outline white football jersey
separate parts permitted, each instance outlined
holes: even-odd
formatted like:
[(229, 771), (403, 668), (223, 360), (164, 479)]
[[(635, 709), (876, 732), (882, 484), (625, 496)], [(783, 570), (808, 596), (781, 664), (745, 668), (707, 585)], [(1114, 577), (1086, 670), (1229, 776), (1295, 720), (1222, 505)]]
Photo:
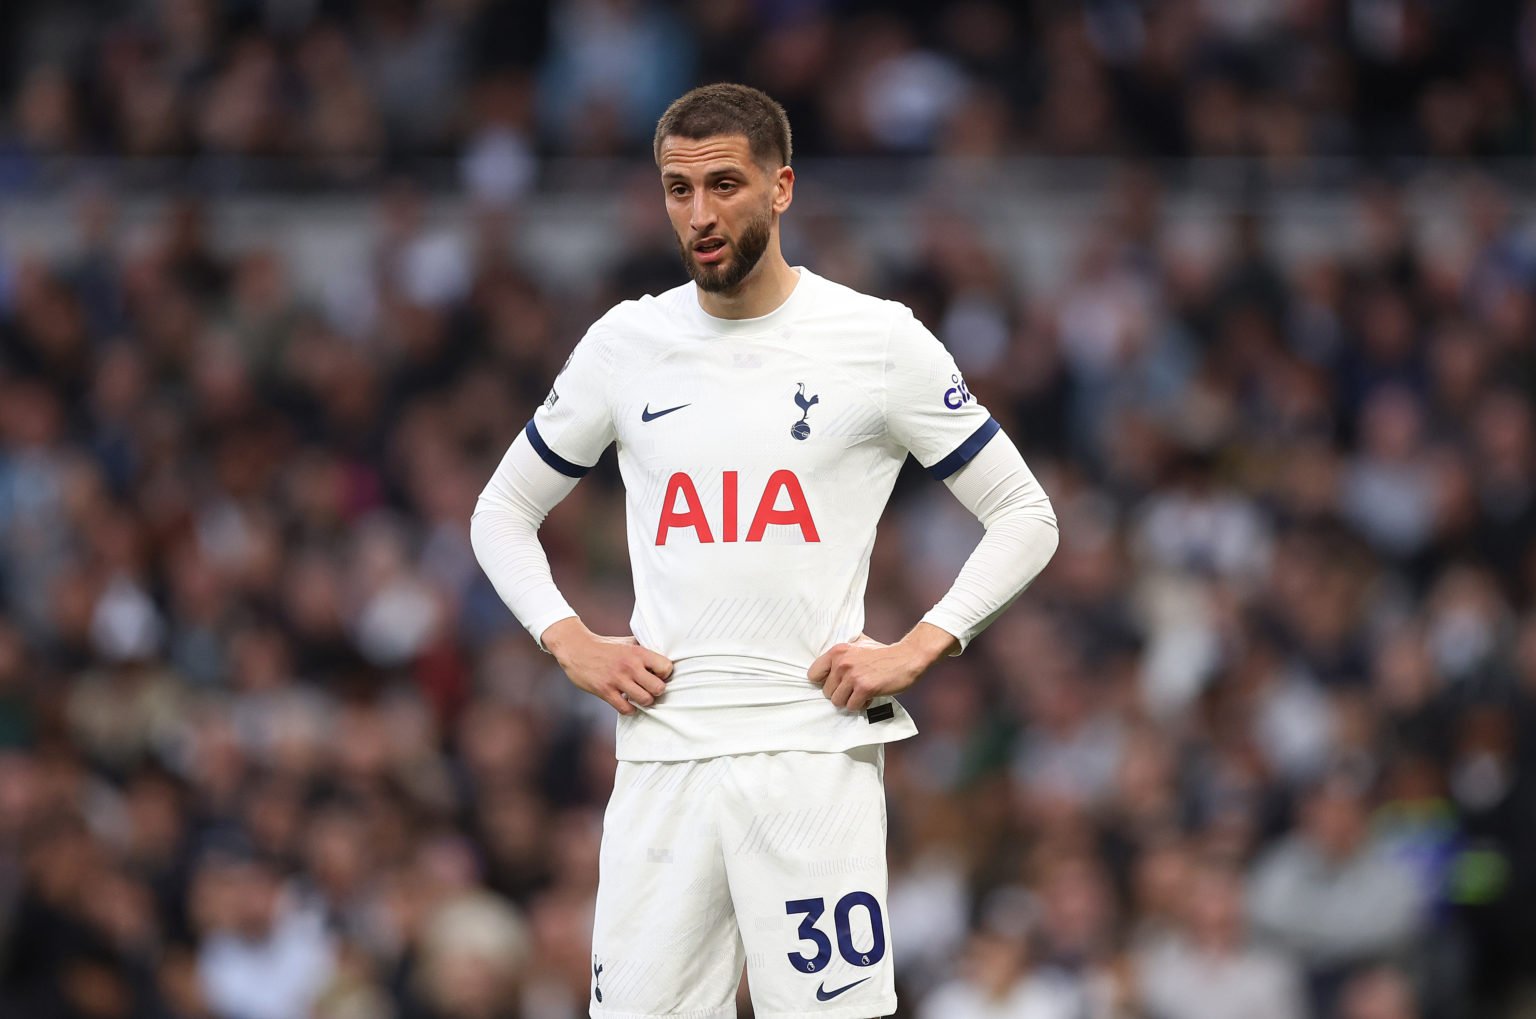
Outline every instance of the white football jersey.
[(902, 305), (869, 297), (803, 270), (790, 297), (771, 314), (749, 320), (721, 320), (702, 311), (694, 284), (616, 306), (581, 339), (525, 433), (548, 465), (573, 478), (583, 474), (615, 442), (626, 494), (627, 532), (636, 601), (631, 626), (638, 641), (676, 663), (665, 692), (653, 706), (619, 718), (617, 756), (622, 760), (676, 760), (780, 750), (835, 751), (904, 738), (917, 732), (908, 713), (890, 697), (858, 712), (837, 709), (806, 676), (815, 657), (862, 631), (864, 595), (877, 524), (908, 451), (940, 480), (958, 470), (998, 432), (998, 424), (971, 394), (945, 347)]

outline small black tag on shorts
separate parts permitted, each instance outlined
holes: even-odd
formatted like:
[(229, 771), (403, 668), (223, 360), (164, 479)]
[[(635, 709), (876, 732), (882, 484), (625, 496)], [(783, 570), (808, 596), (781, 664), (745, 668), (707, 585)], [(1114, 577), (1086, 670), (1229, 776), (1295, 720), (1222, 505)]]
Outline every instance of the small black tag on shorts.
[(885, 721), (894, 717), (895, 712), (893, 703), (887, 703), (871, 707), (866, 710), (866, 716), (869, 723), (875, 723)]

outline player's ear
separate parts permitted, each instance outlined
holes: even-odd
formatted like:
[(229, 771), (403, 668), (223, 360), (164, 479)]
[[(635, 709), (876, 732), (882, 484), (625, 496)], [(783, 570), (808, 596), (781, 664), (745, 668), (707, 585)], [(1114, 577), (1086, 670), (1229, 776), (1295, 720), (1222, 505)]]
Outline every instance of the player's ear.
[(784, 213), (790, 206), (792, 202), (795, 177), (792, 167), (786, 165), (781, 167), (776, 171), (774, 183), (773, 210), (779, 214)]

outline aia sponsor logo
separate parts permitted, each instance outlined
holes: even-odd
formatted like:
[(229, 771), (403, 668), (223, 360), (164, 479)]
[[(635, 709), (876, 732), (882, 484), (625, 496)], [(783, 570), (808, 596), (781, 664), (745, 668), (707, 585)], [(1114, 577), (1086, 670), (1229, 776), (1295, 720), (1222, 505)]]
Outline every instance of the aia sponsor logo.
[[(685, 472), (676, 472), (668, 479), (656, 536), (656, 545), (665, 546), (672, 531), (692, 529), (699, 543), (741, 542), (739, 525), (741, 508), (738, 471), (727, 471), (722, 473), (721, 502), (718, 514), (712, 519), (705, 509), (694, 480)], [(744, 540), (748, 542), (761, 542), (769, 525), (798, 525), (805, 543), (819, 542), (819, 534), (800, 481), (793, 471), (782, 469), (773, 472), (756, 503)]]

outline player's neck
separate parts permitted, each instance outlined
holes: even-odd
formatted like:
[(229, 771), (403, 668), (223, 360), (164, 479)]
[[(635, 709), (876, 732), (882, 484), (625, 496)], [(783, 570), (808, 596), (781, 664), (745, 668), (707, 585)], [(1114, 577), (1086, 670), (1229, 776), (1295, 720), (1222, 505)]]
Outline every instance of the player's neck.
[(698, 296), (700, 306), (708, 315), (725, 319), (751, 319), (770, 314), (787, 300), (799, 282), (799, 273), (788, 265), (780, 250), (776, 247), (765, 253), (758, 264), (740, 286), (729, 292), (709, 292), (699, 289)]

